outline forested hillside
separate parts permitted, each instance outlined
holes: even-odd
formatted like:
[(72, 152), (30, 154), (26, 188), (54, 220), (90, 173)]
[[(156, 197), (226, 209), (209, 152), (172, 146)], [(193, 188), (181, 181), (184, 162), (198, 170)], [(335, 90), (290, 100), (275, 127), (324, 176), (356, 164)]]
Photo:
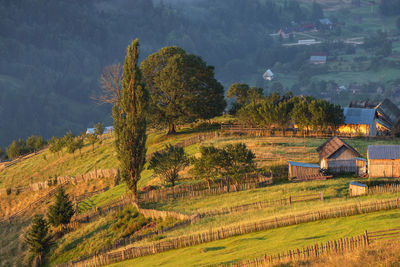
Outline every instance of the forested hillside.
[(141, 60), (161, 47), (169, 45), (179, 45), (189, 52), (202, 56), (207, 63), (216, 67), (217, 78), (226, 85), (234, 81), (245, 79), (260, 66), (265, 67), (280, 58), (284, 61), (290, 60), (284, 50), (279, 56), (271, 47), (273, 42), (268, 33), (304, 13), (294, 1), (284, 9), (273, 1), (268, 1), (262, 4), (257, 0), (192, 1), (187, 3), (162, 1), (153, 3), (147, 0), (120, 0), (116, 1), (96, 0), (79, 1), (61, 0), (57, 1), (43, 0), (0, 0), (0, 148), (8, 145), (12, 140), (34, 134), (49, 137), (63, 134), (70, 129), (77, 133), (99, 121), (111, 124), (110, 107), (99, 107), (89, 98), (99, 89), (98, 79), (104, 66), (120, 61), (130, 40), (138, 37), (141, 42)]

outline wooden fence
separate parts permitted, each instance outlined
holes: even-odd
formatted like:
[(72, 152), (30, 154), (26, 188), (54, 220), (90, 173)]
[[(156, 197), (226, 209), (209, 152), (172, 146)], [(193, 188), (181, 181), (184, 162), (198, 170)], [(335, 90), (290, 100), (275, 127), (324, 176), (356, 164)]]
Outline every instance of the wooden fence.
[(212, 195), (216, 195), (224, 193), (235, 192), (258, 188), (267, 186), (273, 183), (272, 177), (268, 177), (257, 175), (253, 180), (253, 182), (246, 183), (234, 185), (227, 185), (223, 182), (211, 184), (211, 188), (208, 188), (208, 183), (202, 182), (195, 184), (178, 186), (160, 190), (152, 190), (146, 193), (143, 193), (138, 196), (139, 203), (154, 202), (165, 201), (178, 198), (190, 198), (194, 197)]
[(368, 246), (368, 240), (366, 235), (358, 235), (360, 236), (349, 237), (343, 238), (336, 240), (318, 243), (310, 246), (304, 247), (300, 249), (293, 249), (283, 253), (279, 253), (275, 255), (265, 255), (262, 257), (257, 259), (245, 260), (236, 263), (232, 263), (224, 266), (234, 267), (255, 266), (270, 266), (276, 264), (281, 264), (296, 261), (308, 260), (316, 258), (327, 255), (332, 255), (339, 254), (344, 252), (351, 251)]
[(316, 200), (324, 201), (323, 192), (318, 193), (305, 195), (289, 196), (290, 197), (275, 200), (271, 200), (261, 201), (254, 203), (230, 207), (211, 210), (209, 211), (201, 212), (200, 215), (201, 217), (212, 216), (227, 214), (235, 212), (241, 212), (261, 209), (269, 207), (283, 206), (290, 205), (297, 202), (304, 202)]
[(302, 260), (307, 260), (327, 255), (329, 256), (366, 247), (372, 242), (379, 240), (381, 241), (399, 239), (400, 237), (400, 228), (396, 228), (392, 229), (389, 229), (377, 231), (365, 231), (363, 235), (348, 238), (348, 237), (322, 243), (318, 243), (304, 248), (290, 250), (284, 253), (280, 253), (275, 255), (265, 255), (262, 257), (257, 259), (245, 260), (239, 262), (225, 265), (231, 267), (258, 266), (265, 266)]
[[(58, 189), (58, 187), (54, 187), (56, 188), (51, 189), (48, 193), (31, 203), (30, 203), (20, 210), (11, 215), (4, 218), (0, 220), (0, 223), (6, 222), (10, 222), (16, 219), (30, 209), (36, 207), (46, 201), (54, 195), (55, 195)], [(62, 186), (65, 184), (62, 184), (58, 186)]]
[(371, 195), (376, 194), (392, 193), (396, 193), (400, 192), (400, 184), (387, 184), (383, 185), (380, 185), (368, 187), (367, 194)]
[(339, 217), (342, 217), (390, 209), (395, 209), (400, 207), (400, 199), (385, 200), (349, 205), (336, 208), (280, 217), (272, 219), (249, 223), (216, 229), (211, 229), (208, 231), (189, 235), (153, 243), (146, 246), (134, 247), (130, 247), (113, 252), (103, 253), (83, 261), (74, 261), (61, 266), (99, 266), (106, 265), (129, 259), (158, 253), (174, 249), (183, 248), (230, 237), (259, 231), (308, 222)]
[(379, 240), (388, 240), (399, 239), (400, 237), (400, 228), (393, 228), (395, 229), (391, 229), (376, 231), (365, 231), (365, 235), (367, 236), (368, 240), (368, 242), (371, 242)]

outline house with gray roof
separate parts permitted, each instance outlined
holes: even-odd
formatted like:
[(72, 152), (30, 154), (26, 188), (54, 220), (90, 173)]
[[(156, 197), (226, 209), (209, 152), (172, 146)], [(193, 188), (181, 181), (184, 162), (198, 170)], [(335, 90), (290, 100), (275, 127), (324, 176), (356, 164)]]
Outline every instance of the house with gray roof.
[(367, 150), (368, 170), (368, 177), (379, 177), (400, 178), (400, 145), (369, 145)]
[(338, 130), (341, 135), (358, 136), (376, 136), (377, 132), (376, 124), (377, 122), (377, 113), (375, 109), (359, 108), (344, 108), (343, 110), (345, 119), (344, 121), (344, 125), (341, 125)]

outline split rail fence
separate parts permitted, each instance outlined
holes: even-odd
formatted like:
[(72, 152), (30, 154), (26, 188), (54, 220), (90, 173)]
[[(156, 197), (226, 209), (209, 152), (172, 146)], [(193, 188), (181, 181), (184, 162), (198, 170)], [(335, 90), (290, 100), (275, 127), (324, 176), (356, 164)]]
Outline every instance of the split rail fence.
[(89, 259), (82, 261), (75, 261), (59, 266), (102, 266), (133, 258), (154, 254), (170, 250), (192, 246), (234, 236), (286, 226), (338, 217), (342, 217), (383, 210), (396, 209), (400, 207), (400, 199), (385, 200), (356, 204), (335, 208), (281, 217), (257, 222), (249, 223), (211, 230), (186, 236), (183, 236), (164, 241), (156, 242), (146, 246), (136, 247), (128, 247), (117, 251), (99, 254)]

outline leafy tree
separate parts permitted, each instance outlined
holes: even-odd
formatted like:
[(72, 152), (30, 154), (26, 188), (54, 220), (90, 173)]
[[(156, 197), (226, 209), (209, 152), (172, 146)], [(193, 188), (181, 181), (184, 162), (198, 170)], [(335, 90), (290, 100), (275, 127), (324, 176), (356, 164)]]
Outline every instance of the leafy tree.
[(237, 184), (242, 177), (247, 173), (254, 171), (256, 166), (254, 161), (255, 157), (251, 150), (247, 149), (246, 145), (242, 143), (236, 144), (229, 144), (224, 147), (223, 161), (222, 165), (229, 180)]
[(97, 123), (94, 127), (94, 132), (97, 136), (101, 136), (104, 132), (105, 129), (104, 124), (99, 122), (100, 123)]
[(235, 98), (237, 103), (242, 106), (246, 104), (248, 91), (251, 88), (246, 84), (237, 82), (237, 83), (232, 84), (229, 88), (227, 92), (227, 97), (230, 98)]
[(175, 125), (180, 123), (193, 121), (197, 119), (209, 119), (221, 114), (226, 105), (224, 98), (223, 86), (214, 78), (214, 67), (208, 65), (198, 56), (187, 54), (183, 49), (176, 47), (164, 47), (144, 60), (141, 65), (141, 69), (143, 73), (143, 78), (150, 92), (150, 108), (149, 117), (154, 124), (163, 125), (165, 124), (169, 126), (168, 134), (176, 133)]
[(219, 178), (221, 177), (222, 171), (222, 167), (224, 160), (223, 155), (224, 157), (224, 151), (213, 146), (201, 146), (200, 149), (201, 157), (197, 159), (192, 159), (193, 165), (193, 169), (191, 170), (196, 177), (204, 180), (208, 182), (208, 187), (211, 188), (211, 184)]
[(79, 136), (76, 140), (75, 143), (76, 149), (78, 149), (81, 155), (81, 150), (84, 146), (84, 138), (83, 136)]
[(95, 143), (99, 140), (98, 139), (97, 135), (93, 133), (94, 134), (87, 134), (86, 136), (88, 140), (89, 144), (93, 145), (92, 146), (92, 150), (94, 151), (94, 147)]
[(0, 162), (4, 154), (3, 150), (0, 148)]
[(44, 258), (49, 251), (52, 244), (52, 239), (48, 232), (49, 227), (47, 222), (43, 217), (43, 215), (35, 215), (32, 221), (30, 228), (25, 236), (25, 243), (27, 244), (30, 255), (30, 263), (34, 266), (42, 266), (44, 263)]
[(183, 148), (177, 146), (167, 145), (164, 151), (154, 153), (149, 163), (148, 169), (154, 170), (155, 174), (160, 175), (165, 182), (169, 182), (173, 186), (174, 186), (179, 177), (179, 172), (189, 165), (189, 160)]
[(58, 153), (62, 150), (65, 145), (65, 143), (64, 138), (60, 138), (56, 137), (53, 136), (49, 142), (50, 146), (49, 148), (50, 152), (54, 153)]
[(46, 141), (40, 136), (30, 136), (26, 141), (26, 145), (30, 151), (35, 151), (35, 152), (42, 148), (46, 145)]
[(74, 214), (74, 211), (73, 206), (69, 198), (69, 196), (65, 191), (63, 187), (59, 187), (59, 188), (56, 195), (56, 200), (54, 204), (49, 207), (49, 210), (47, 215), (49, 223), (55, 227), (61, 225), (63, 226), (69, 223), (71, 219)]
[(146, 132), (146, 115), (148, 103), (148, 91), (142, 79), (141, 72), (138, 66), (139, 58), (139, 42), (137, 39), (128, 46), (124, 64), (124, 78), (122, 84), (121, 99), (113, 106), (113, 111), (115, 138), (115, 144), (121, 170), (121, 175), (125, 180), (129, 188), (133, 191), (134, 201), (136, 197), (137, 187), (137, 183), (139, 179), (145, 163), (146, 149), (145, 145), (147, 137)]
[(14, 140), (6, 149), (6, 152), (8, 156), (10, 159), (14, 159), (29, 152), (29, 150), (27, 149), (25, 141), (22, 139), (17, 140), (19, 141)]

